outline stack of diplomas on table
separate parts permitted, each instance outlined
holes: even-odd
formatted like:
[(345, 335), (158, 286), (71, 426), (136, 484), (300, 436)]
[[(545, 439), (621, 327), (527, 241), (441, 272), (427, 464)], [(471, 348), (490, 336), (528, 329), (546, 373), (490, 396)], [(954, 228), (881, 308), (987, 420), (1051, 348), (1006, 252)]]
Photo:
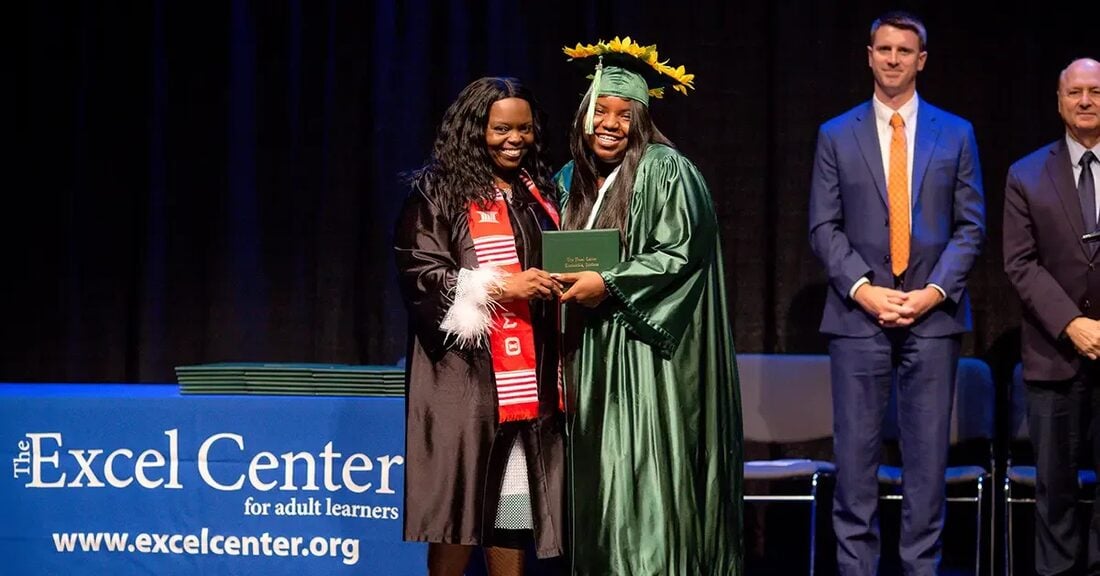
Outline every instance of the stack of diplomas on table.
[(332, 364), (228, 362), (175, 367), (181, 394), (285, 395), (366, 396), (404, 397), (404, 368), (396, 366), (343, 365)]
[(547, 231), (542, 232), (543, 270), (553, 273), (573, 273), (589, 270), (599, 272), (609, 269), (620, 262), (619, 230), (615, 229), (591, 229), (587, 230)]

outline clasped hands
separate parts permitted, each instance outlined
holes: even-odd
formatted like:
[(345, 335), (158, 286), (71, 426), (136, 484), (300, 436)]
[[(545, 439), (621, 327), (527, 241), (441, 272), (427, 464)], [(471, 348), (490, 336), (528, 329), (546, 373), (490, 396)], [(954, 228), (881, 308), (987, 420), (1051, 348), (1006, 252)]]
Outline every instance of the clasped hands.
[[(590, 308), (599, 305), (607, 296), (606, 286), (601, 275), (592, 271), (554, 274), (535, 268), (528, 269), (505, 277), (499, 293), (493, 296), (496, 301), (503, 302), (520, 299), (527, 300), (535, 298), (550, 300), (559, 299), (563, 302), (574, 302)], [(564, 285), (570, 285), (567, 290)]]
[(1066, 336), (1070, 339), (1078, 353), (1092, 360), (1100, 359), (1100, 321), (1080, 316), (1073, 319), (1065, 329)]
[(852, 298), (883, 327), (907, 327), (945, 299), (938, 290), (930, 286), (906, 292), (873, 285), (868, 283), (859, 287)]

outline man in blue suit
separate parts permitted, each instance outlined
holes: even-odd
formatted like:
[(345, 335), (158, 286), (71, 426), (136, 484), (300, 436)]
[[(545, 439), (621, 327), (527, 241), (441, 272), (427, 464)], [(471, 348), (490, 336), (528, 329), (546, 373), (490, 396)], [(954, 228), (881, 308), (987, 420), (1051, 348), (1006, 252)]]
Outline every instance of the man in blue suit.
[(892, 386), (896, 383), (899, 427), (904, 470), (900, 555), (906, 576), (935, 575), (940, 559), (950, 415), (961, 335), (971, 327), (965, 281), (984, 240), (984, 202), (976, 141), (971, 124), (918, 98), (915, 79), (927, 60), (925, 26), (914, 16), (894, 11), (874, 21), (867, 53), (874, 80), (873, 98), (820, 126), (811, 187), (810, 232), (812, 248), (828, 270), (829, 288), (820, 330), (829, 336), (834, 413), (834, 452), (838, 470), (833, 516), (840, 576), (875, 575), (879, 558), (878, 497), (877, 471), (881, 448), (881, 429)]

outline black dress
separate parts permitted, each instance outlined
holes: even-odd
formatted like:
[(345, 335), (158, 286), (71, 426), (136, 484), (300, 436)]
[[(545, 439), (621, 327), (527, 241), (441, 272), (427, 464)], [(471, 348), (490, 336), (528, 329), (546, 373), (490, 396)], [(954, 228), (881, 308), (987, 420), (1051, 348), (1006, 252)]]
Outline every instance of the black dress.
[[(526, 454), (536, 551), (540, 558), (563, 554), (564, 488), (563, 442), (556, 384), (557, 350), (554, 303), (538, 300), (530, 301), (538, 364), (539, 414), (536, 420), (498, 425), (496, 388), (488, 349), (457, 349), (438, 328), (450, 304), (448, 297), (461, 269), (478, 267), (465, 211), (450, 213), (414, 186), (405, 204), (395, 230), (395, 249), (400, 288), (409, 314), (406, 389), (406, 440), (404, 532), (405, 540), (472, 545), (493, 545), (493, 529), (503, 473), (512, 441), (518, 434)], [(508, 209), (522, 268), (541, 267), (541, 229), (551, 225), (541, 206), (520, 186)]]

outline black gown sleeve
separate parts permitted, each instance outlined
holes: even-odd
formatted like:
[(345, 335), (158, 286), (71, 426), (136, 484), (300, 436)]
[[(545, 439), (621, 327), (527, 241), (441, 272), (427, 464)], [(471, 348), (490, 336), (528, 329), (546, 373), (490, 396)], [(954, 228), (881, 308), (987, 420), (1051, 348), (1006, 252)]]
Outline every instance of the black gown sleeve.
[(445, 334), (439, 330), (439, 326), (450, 304), (459, 269), (457, 255), (460, 251), (456, 244), (456, 235), (451, 222), (438, 206), (427, 198), (419, 188), (414, 187), (407, 198), (398, 220), (394, 236), (394, 247), (399, 286), (410, 318), (410, 326), (430, 355), (438, 357), (447, 348)]

